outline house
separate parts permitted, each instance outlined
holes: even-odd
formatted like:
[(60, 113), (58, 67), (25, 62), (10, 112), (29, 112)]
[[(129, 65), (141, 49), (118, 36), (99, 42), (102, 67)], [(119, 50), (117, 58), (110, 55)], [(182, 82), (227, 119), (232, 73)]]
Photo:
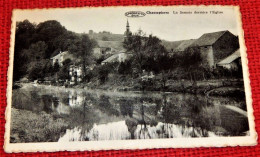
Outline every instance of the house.
[(124, 47), (123, 48), (123, 43), (120, 41), (105, 41), (99, 40), (98, 39), (97, 44), (98, 42), (97, 47), (93, 48), (93, 54), (96, 58), (100, 58), (102, 56), (113, 54), (114, 54), (118, 53), (122, 51), (126, 51)]
[(189, 47), (190, 48), (196, 49), (201, 53), (203, 60), (204, 63), (208, 64), (209, 67), (214, 68), (216, 67), (216, 64), (233, 53), (239, 48), (239, 44), (238, 37), (234, 35), (228, 31), (218, 31), (220, 32), (206, 33), (204, 34), (199, 38), (192, 43)]
[(229, 70), (236, 70), (240, 67), (242, 66), (241, 63), (240, 49), (237, 50), (233, 53), (219, 62), (218, 64), (217, 62), (217, 66), (222, 67)]
[(63, 66), (63, 62), (67, 59), (69, 59), (73, 58), (73, 55), (67, 51), (61, 52), (61, 50), (58, 54), (52, 57), (51, 56), (52, 64), (53, 66), (56, 62), (60, 65), (58, 66)]
[(130, 53), (121, 52), (113, 55), (101, 62), (101, 65), (108, 64), (108, 63), (112, 63), (119, 62), (119, 63), (124, 62), (132, 56), (132, 54)]
[(79, 83), (77, 82), (82, 82), (83, 76), (83, 67), (79, 65), (70, 65), (69, 69), (70, 83), (72, 85)]

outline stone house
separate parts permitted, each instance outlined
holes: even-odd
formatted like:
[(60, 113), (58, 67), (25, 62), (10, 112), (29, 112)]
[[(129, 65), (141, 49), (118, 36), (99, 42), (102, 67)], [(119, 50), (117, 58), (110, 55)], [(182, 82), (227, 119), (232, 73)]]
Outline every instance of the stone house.
[(204, 34), (190, 45), (189, 48), (198, 49), (202, 56), (204, 64), (207, 64), (209, 67), (214, 68), (216, 67), (217, 63), (221, 62), (220, 61), (234, 53), (239, 47), (239, 44), (238, 37), (234, 35), (228, 31), (219, 31), (221, 32), (206, 33)]

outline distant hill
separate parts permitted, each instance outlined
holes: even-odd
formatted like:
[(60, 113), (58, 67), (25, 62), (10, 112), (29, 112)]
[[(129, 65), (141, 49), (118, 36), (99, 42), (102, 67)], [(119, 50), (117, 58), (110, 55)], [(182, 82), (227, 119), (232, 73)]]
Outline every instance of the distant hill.
[(183, 41), (170, 41), (162, 40), (162, 44), (168, 51), (172, 51), (178, 47), (182, 42)]
[(109, 41), (97, 40), (98, 46), (101, 47), (109, 47), (114, 51), (118, 52), (123, 51), (125, 51), (125, 48), (123, 46), (123, 41)]
[(97, 33), (93, 32), (89, 32), (89, 34), (87, 35), (91, 36), (89, 37), (97, 40), (108, 41), (123, 41), (124, 39), (124, 35), (122, 34), (113, 34), (109, 32), (104, 31), (102, 32)]
[(197, 40), (194, 39), (190, 39), (188, 40), (172, 41), (170, 41), (162, 40), (162, 45), (165, 46), (166, 49), (170, 52), (178, 52), (183, 51), (187, 48), (195, 41)]

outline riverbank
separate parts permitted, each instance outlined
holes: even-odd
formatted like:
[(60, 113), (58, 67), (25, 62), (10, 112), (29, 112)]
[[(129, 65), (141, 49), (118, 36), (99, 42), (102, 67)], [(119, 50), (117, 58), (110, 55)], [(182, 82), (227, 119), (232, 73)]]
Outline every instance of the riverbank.
[(97, 81), (93, 81), (88, 83), (82, 83), (74, 86), (71, 88), (78, 88), (97, 89), (113, 91), (156, 91), (173, 92), (186, 93), (195, 94), (199, 94), (209, 96), (217, 96), (234, 97), (244, 99), (245, 97), (243, 81), (242, 79), (223, 79), (205, 80), (193, 82), (189, 80), (167, 80), (164, 85), (160, 80), (156, 80), (144, 82), (140, 80), (122, 76), (118, 77), (112, 76), (105, 82), (101, 83)]
[(11, 115), (12, 119), (11, 124), (11, 133), (10, 142), (13, 143), (17, 143), (38, 142), (56, 142), (60, 138), (60, 134), (65, 132), (68, 125), (63, 119), (59, 118), (55, 118), (51, 115), (44, 112), (35, 113), (31, 111), (24, 110), (12, 108)]

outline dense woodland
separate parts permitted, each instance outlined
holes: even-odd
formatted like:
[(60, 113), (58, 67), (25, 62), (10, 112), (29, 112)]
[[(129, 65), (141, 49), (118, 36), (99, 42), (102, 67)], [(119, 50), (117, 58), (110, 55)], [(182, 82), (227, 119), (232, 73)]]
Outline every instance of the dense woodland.
[(21, 22), (17, 22), (15, 40), (14, 75), (14, 81), (18, 80), (24, 77), (27, 77), (31, 80), (47, 77), (53, 76), (55, 73), (59, 73), (61, 78), (63, 77), (65, 78), (69, 76), (63, 71), (67, 71), (68, 65), (71, 61), (66, 59), (64, 66), (59, 68), (59, 64), (52, 66), (50, 58), (55, 55), (62, 51), (68, 51), (72, 53), (76, 56), (81, 56), (73, 62), (81, 63), (87, 65), (92, 64), (92, 57), (91, 53), (92, 49), (96, 44), (95, 40), (91, 40), (86, 34), (77, 34), (73, 32), (69, 31), (58, 22), (56, 21), (48, 21), (41, 23), (37, 24), (31, 23), (27, 20)]
[[(176, 53), (168, 52), (162, 44), (161, 40), (155, 36), (151, 35), (147, 35), (141, 30), (135, 33), (122, 43), (128, 52), (134, 55), (125, 62), (117, 63), (112, 63), (104, 65), (99, 64), (105, 58), (95, 58), (92, 53), (92, 49), (97, 46), (97, 42), (86, 34), (77, 34), (71, 31), (69, 31), (57, 21), (47, 21), (37, 24), (31, 23), (27, 20), (21, 22), (17, 22), (15, 40), (14, 75), (14, 81), (17, 81), (23, 78), (27, 78), (32, 81), (38, 79), (54, 78), (52, 76), (57, 75), (59, 79), (69, 79), (68, 69), (70, 64), (80, 64), (85, 65), (83, 70), (84, 74), (83, 82), (90, 82), (93, 80), (98, 80), (102, 83), (105, 83), (110, 74), (125, 76), (132, 78), (139, 78), (143, 75), (144, 71), (153, 73), (160, 81), (164, 83), (169, 79), (179, 80), (180, 79), (185, 79), (193, 81), (226, 77), (242, 77), (241, 69), (238, 71), (230, 71), (220, 68), (214, 69), (210, 69), (203, 63), (203, 59), (197, 49), (188, 49), (181, 53)], [(62, 67), (57, 64), (52, 66), (50, 58), (61, 51), (68, 51), (76, 56), (77, 59), (71, 60), (65, 60)], [(87, 69), (86, 66), (96, 64), (95, 69), (91, 70)]]

